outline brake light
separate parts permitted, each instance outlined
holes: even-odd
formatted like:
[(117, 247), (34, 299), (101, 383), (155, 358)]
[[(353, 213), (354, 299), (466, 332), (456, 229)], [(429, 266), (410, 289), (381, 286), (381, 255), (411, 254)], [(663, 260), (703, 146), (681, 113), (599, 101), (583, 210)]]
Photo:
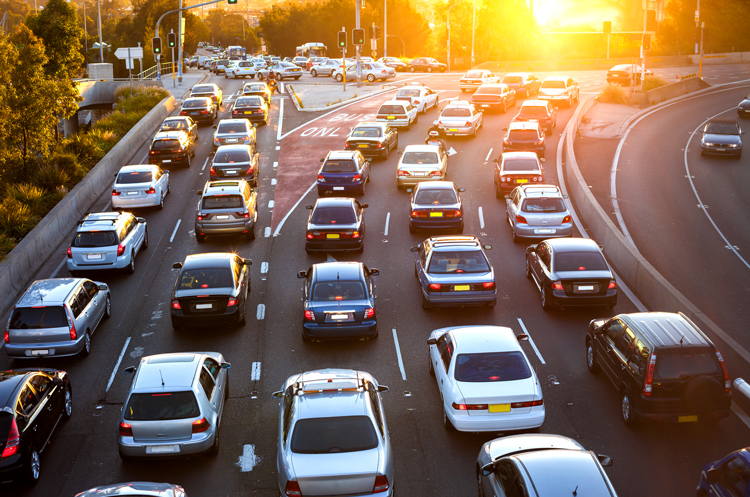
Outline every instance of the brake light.
[(301, 491), (297, 481), (295, 480), (288, 480), (285, 489), (285, 495), (288, 497), (302, 497)]
[(367, 308), (366, 310), (365, 308), (364, 318), (367, 319), (374, 318), (375, 316), (375, 312), (374, 308)]
[(8, 329), (6, 329), (4, 335), (4, 339), (5, 343), (9, 343), (9, 333)]
[(414, 218), (418, 218), (419, 216), (419, 212), (415, 210), (411, 212), (411, 217)]
[(454, 410), (460, 410), (464, 411), (471, 410), (488, 410), (488, 404), (458, 404), (454, 402), (452, 406)]
[(552, 284), (552, 289), (555, 290), (563, 290), (563, 287), (561, 281), (557, 280), (559, 281), (554, 281)]
[(651, 356), (649, 362), (648, 368), (643, 391), (643, 396), (651, 396), (654, 373), (656, 358), (656, 353), (654, 352)]
[(379, 493), (388, 491), (390, 487), (387, 477), (384, 475), (377, 475), (375, 481), (372, 493)]
[(72, 250), (70, 246), (67, 249), (67, 256), (68, 258), (72, 258)]
[(318, 175), (318, 181), (321, 182), (325, 182), (325, 177), (322, 175)]
[(207, 418), (203, 418), (192, 422), (192, 433), (201, 433), (207, 431), (210, 427), (210, 425), (206, 419)]
[(249, 212), (237, 212), (236, 214), (241, 217), (245, 219), (248, 219), (249, 217)]
[(522, 216), (517, 214), (516, 217), (516, 223), (524, 224), (528, 224), (527, 220)]
[(146, 190), (145, 189), (145, 194), (154, 194), (156, 193), (155, 188), (152, 187)]
[(429, 284), (429, 289), (432, 290), (439, 291), (441, 288), (441, 284), (437, 283), (433, 283)]
[(201, 114), (207, 115), (209, 113), (208, 110), (203, 110), (202, 109)]
[[(459, 210), (457, 210), (453, 212), (453, 217), (460, 217), (462, 216), (462, 212)], [(449, 212), (448, 214), (450, 214)]]
[(617, 285), (615, 280), (613, 279), (609, 281), (608, 289), (613, 289), (617, 288)]
[(543, 405), (543, 400), (541, 399), (539, 400), (523, 402), (511, 403), (511, 408), (526, 408)]
[(438, 170), (439, 171), (432, 171), (427, 175), (433, 177), (438, 176), (442, 176), (442, 172)]
[(352, 238), (356, 239), (360, 238), (360, 233), (357, 231), (353, 231), (351, 237), (352, 235)]
[(121, 244), (119, 244), (117, 250), (117, 255), (118, 257), (123, 255), (125, 250), (125, 246)]
[(464, 126), (468, 126), (467, 127), (472, 125), (473, 124), (469, 121), (466, 121), (464, 125)]
[(361, 175), (357, 174), (359, 175), (354, 175), (352, 179), (352, 182), (356, 182), (361, 181)]
[(216, 171), (214, 167), (212, 166), (210, 169), (210, 175), (216, 175)]
[(113, 195), (111, 196), (119, 196), (120, 194), (120, 192), (114, 189), (113, 189), (111, 194)]
[(345, 148), (349, 148), (350, 146), (349, 142), (346, 142), (345, 144)]
[(567, 223), (571, 222), (571, 217), (572, 216), (569, 215), (565, 216), (561, 223)]
[(316, 321), (315, 315), (313, 311), (311, 310), (305, 310), (304, 313), (304, 319), (308, 321)]
[(181, 306), (179, 302), (175, 300), (171, 303), (171, 307), (174, 309), (181, 309)]
[(232, 111), (233, 115), (237, 115), (240, 113), (237, 111), (233, 111), (233, 113)]
[(400, 170), (397, 172), (397, 176), (410, 176), (410, 173), (408, 171), (402, 170)]
[(376, 148), (382, 148), (382, 144), (380, 143), (379, 142), (376, 146)]
[(716, 350), (716, 355), (721, 365), (724, 376), (725, 384), (725, 393), (730, 393), (731, 387), (731, 383), (727, 368), (724, 362), (723, 358), (718, 350)]
[(237, 306), (238, 304), (238, 299), (234, 298), (229, 298), (227, 305), (229, 307)]
[(187, 115), (187, 112), (186, 111), (182, 111), (181, 110), (180, 115)]
[(129, 423), (121, 422), (119, 426), (119, 432), (120, 436), (134, 437), (133, 436), (132, 427)]
[(309, 232), (306, 234), (306, 238), (309, 239), (313, 239), (314, 237), (313, 233)]
[(495, 285), (495, 283), (493, 282), (484, 282), (483, 284), (483, 288), (486, 289), (494, 289)]
[(66, 317), (68, 322), (70, 338), (71, 341), (75, 341), (77, 338), (77, 333), (75, 328), (75, 324), (69, 308), (67, 304), (64, 307), (66, 313)]

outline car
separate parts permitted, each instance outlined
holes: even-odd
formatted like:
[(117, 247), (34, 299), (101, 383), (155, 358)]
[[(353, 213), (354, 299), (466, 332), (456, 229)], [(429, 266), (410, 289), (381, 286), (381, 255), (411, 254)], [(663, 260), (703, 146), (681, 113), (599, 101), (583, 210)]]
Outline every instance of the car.
[(499, 83), (499, 77), (498, 77), (490, 71), (485, 69), (473, 69), (466, 72), (459, 80), (459, 87), (463, 93), (468, 90), (476, 90), (480, 85), (489, 84), (494, 84)]
[(288, 57), (288, 56), (283, 58), (283, 62), (286, 62), (294, 64), (295, 63), (292, 57)]
[(610, 310), (617, 304), (618, 290), (617, 283), (613, 272), (603, 255), (602, 250), (593, 240), (581, 238), (558, 238), (545, 240), (538, 244), (527, 247), (525, 257), (525, 270), (527, 278), (533, 282), (540, 292), (542, 310), (548, 311), (554, 308), (562, 310), (569, 307), (600, 306)]
[(394, 68), (397, 72), (401, 72), (406, 71), (407, 65), (399, 59), (394, 57), (382, 57), (376, 61), (390, 67)]
[(213, 145), (215, 149), (223, 145), (231, 145), (235, 144), (244, 145), (250, 145), (254, 150), (256, 142), (256, 131), (254, 125), (244, 118), (233, 118), (231, 119), (224, 119), (220, 120), (218, 125), (214, 125)]
[(346, 139), (345, 148), (349, 150), (356, 150), (366, 157), (373, 157), (378, 156), (387, 160), (391, 151), (398, 149), (398, 132), (395, 128), (380, 122), (364, 121), (358, 123), (352, 130)]
[(78, 355), (85, 357), (91, 353), (91, 337), (97, 329), (102, 320), (111, 318), (111, 297), (109, 287), (104, 283), (74, 277), (72, 278), (56, 278), (34, 281), (17, 302), (11, 313), (4, 336), (4, 346), (7, 356), (15, 360), (73, 356)]
[(376, 115), (376, 122), (381, 122), (393, 127), (405, 127), (408, 131), (412, 124), (416, 124), (419, 118), (417, 109), (409, 102), (401, 100), (391, 100), (383, 103), (379, 108)]
[(2, 451), (0, 462), (0, 478), (4, 481), (12, 479), (22, 480), (33, 485), (39, 481), (41, 474), (41, 456), (61, 421), (67, 422), (73, 414), (72, 387), (69, 375), (64, 371), (46, 368), (34, 368), (0, 372), (0, 436)]
[(282, 61), (281, 57), (275, 56), (271, 56), (269, 61), (272, 63), (281, 62), (283, 62)]
[(501, 82), (514, 90), (517, 96), (521, 94), (526, 98), (528, 98), (533, 94), (538, 94), (542, 81), (537, 78), (533, 75), (529, 73), (509, 73), (504, 76)]
[(187, 494), (182, 486), (166, 483), (139, 482), (128, 482), (96, 487), (77, 494), (75, 497), (98, 497), (105, 495), (114, 497), (125, 496), (130, 497), (134, 496), (143, 497), (187, 497)]
[(731, 381), (722, 356), (711, 340), (684, 314), (657, 312), (622, 314), (613, 317), (591, 320), (586, 335), (586, 361), (589, 372), (603, 371), (619, 392), (621, 418), (626, 425), (633, 426), (643, 419), (662, 420), (680, 423), (699, 422), (711, 423), (729, 416), (732, 402)]
[(476, 464), (476, 474), (479, 497), (510, 496), (542, 497), (554, 495), (560, 495), (561, 489), (574, 489), (567, 493), (584, 496), (617, 497), (617, 493), (603, 468), (612, 466), (612, 459), (608, 456), (588, 451), (576, 440), (559, 435), (541, 434), (525, 434), (501, 437), (485, 443), (480, 449)]
[(458, 188), (451, 181), (437, 181), (431, 182), (418, 183), (413, 190), (406, 190), (411, 194), (410, 203), (409, 232), (414, 233), (420, 229), (436, 230), (441, 229), (456, 230), (457, 234), (463, 233), (464, 225), (464, 217), (463, 206), (460, 193), (466, 190), (462, 188)]
[(393, 99), (396, 100), (401, 100), (409, 102), (416, 108), (419, 113), (425, 113), (431, 106), (438, 110), (439, 102), (439, 98), (438, 93), (425, 86), (422, 82), (418, 84), (413, 82), (408, 84), (403, 88), (399, 89)]
[(198, 123), (213, 123), (218, 116), (219, 107), (211, 98), (205, 97), (191, 97), (184, 100), (181, 106), (180, 112), (180, 116), (189, 116)]
[(207, 63), (207, 68), (211, 73), (215, 72), (216, 64), (218, 59), (214, 57)]
[(365, 219), (365, 214), (368, 204), (362, 204), (352, 198), (333, 197), (335, 198), (318, 198), (314, 205), (308, 205), (304, 207), (311, 211), (307, 221), (305, 247), (306, 253), (319, 252), (327, 252), (350, 251), (362, 252), (364, 248), (364, 240), (366, 232)]
[(122, 412), (118, 430), (117, 442), (120, 458), (125, 461), (141, 458), (155, 459), (206, 453), (213, 457), (218, 455), (220, 444), (220, 432), (222, 417), (228, 395), (229, 380), (228, 371), (231, 366), (219, 352), (189, 352), (160, 354), (142, 357), (137, 367), (127, 367), (124, 373), (133, 375)]
[(310, 72), (311, 76), (316, 77), (320, 75), (323, 76), (332, 76), (335, 71), (343, 67), (343, 63), (341, 59), (328, 59), (321, 62), (311, 67)]
[[(641, 77), (643, 70), (642, 66), (631, 64), (621, 64), (613, 67), (608, 71), (606, 79), (607, 83), (615, 83), (628, 86), (636, 85), (641, 83)], [(653, 72), (647, 69), (645, 72), (646, 77), (653, 76)]]
[(510, 328), (498, 326), (455, 326), (432, 331), (428, 339), (428, 371), (436, 380), (442, 402), (443, 424), (446, 429), (467, 432), (502, 432), (539, 429), (545, 421), (545, 408), (540, 382), (519, 342), (528, 339), (527, 335), (515, 335)]
[(517, 122), (536, 121), (543, 127), (548, 135), (552, 135), (552, 130), (556, 127), (557, 121), (557, 110), (550, 102), (539, 100), (528, 100), (522, 103), (519, 113), (512, 119), (512, 122)]
[(350, 151), (330, 151), (325, 158), (321, 158), (322, 165), (317, 175), (317, 191), (320, 196), (330, 193), (340, 192), (345, 193), (354, 192), (359, 195), (365, 195), (366, 185), (370, 180), (370, 159), (365, 159), (362, 153), (357, 150)]
[(372, 276), (379, 275), (379, 270), (369, 268), (361, 262), (347, 262), (332, 261), (312, 265), (307, 271), (300, 271), (296, 276), (304, 280), (303, 289), (304, 295), (303, 299), (304, 313), (302, 335), (303, 340), (308, 341), (315, 339), (338, 339), (361, 338), (371, 339), (378, 338), (377, 313)]
[(261, 122), (267, 124), (269, 117), (269, 108), (264, 98), (260, 96), (239, 96), (232, 107), (232, 117), (235, 119), (244, 119), (252, 123)]
[(153, 164), (147, 165), (133, 165), (123, 166), (117, 174), (112, 189), (111, 201), (113, 210), (120, 210), (144, 207), (158, 207), (163, 210), (165, 197), (169, 192), (169, 170), (164, 170)]
[(437, 121), (442, 124), (445, 133), (449, 136), (471, 136), (476, 137), (478, 129), (483, 126), (483, 112), (471, 103), (464, 101), (453, 101), (444, 107)]
[(414, 72), (427, 72), (429, 73), (438, 71), (441, 72), (446, 72), (447, 65), (439, 62), (433, 58), (427, 57), (423, 57), (421, 58), (416, 58), (410, 61), (407, 65), (409, 71), (413, 73)]
[(257, 72), (255, 65), (251, 61), (237, 60), (239, 61), (234, 61), (224, 70), (225, 78), (230, 78), (237, 79), (238, 77), (245, 78), (247, 77), (254, 78)]
[(737, 114), (742, 117), (746, 117), (750, 116), (750, 95), (747, 95), (738, 105), (737, 110)]
[(189, 67), (194, 67), (197, 65), (199, 58), (199, 56), (198, 55), (194, 55), (190, 58), (189, 63)]
[(520, 151), (526, 151), (535, 152), (540, 159), (545, 159), (545, 132), (538, 122), (511, 122), (507, 128), (502, 128), (506, 133), (503, 139), (502, 152)]
[(273, 72), (277, 81), (282, 81), (287, 78), (292, 78), (298, 81), (302, 74), (302, 69), (296, 65), (290, 62), (279, 62), (274, 63), (268, 67), (257, 71), (257, 77), (262, 80), (267, 79), (269, 73)]
[[(376, 80), (385, 81), (396, 77), (395, 70), (381, 64), (375, 63), (361, 62), (361, 79), (365, 79), (370, 82), (375, 82)], [(346, 79), (349, 81), (356, 81), (357, 77), (356, 65), (346, 65)], [(332, 77), (338, 82), (342, 82), (344, 78), (343, 66), (333, 71)]]
[(509, 107), (515, 107), (517, 103), (516, 92), (503, 83), (497, 83), (495, 84), (484, 84), (478, 87), (475, 92), (471, 97), (471, 103), (477, 107), (483, 109), (501, 109), (504, 114)]
[(279, 491), (284, 496), (321, 495), (331, 496), (374, 495), (393, 497), (394, 471), (393, 452), (381, 394), (388, 391), (388, 387), (379, 384), (373, 376), (363, 371), (339, 369), (324, 369), (292, 375), (284, 383), (281, 390), (273, 394), (273, 398), (280, 400), (276, 465)]
[(301, 56), (297, 56), (292, 59), (293, 63), (302, 68), (306, 68), (306, 65), (308, 61), (308, 57)]
[(310, 71), (314, 67), (312, 66), (318, 65), (324, 62), (330, 58), (326, 57), (310, 57), (306, 62), (304, 68), (305, 66), (305, 70)]
[(538, 92), (537, 99), (549, 101), (554, 104), (563, 103), (572, 108), (573, 103), (578, 102), (580, 97), (580, 89), (579, 85), (572, 77), (550, 76), (543, 81)]
[(534, 152), (509, 152), (503, 153), (500, 158), (493, 159), (495, 166), (494, 180), (497, 198), (502, 198), (516, 187), (525, 184), (544, 183), (544, 172), (543, 167), (536, 153)]
[(225, 73), (226, 68), (230, 65), (230, 60), (227, 58), (222, 57), (222, 58), (217, 59), (216, 63), (214, 67), (213, 72), (217, 75), (224, 73)]
[(150, 164), (160, 165), (165, 166), (175, 164), (180, 164), (190, 168), (191, 160), (195, 155), (195, 143), (193, 138), (185, 131), (180, 130), (178, 131), (160, 131), (154, 137), (149, 147), (148, 159)]
[(272, 93), (265, 82), (259, 82), (257, 83), (246, 83), (243, 87), (242, 92), (242, 96), (259, 96), (265, 100), (267, 105), (270, 107), (271, 103), (271, 99)]
[(197, 142), (199, 138), (197, 123), (190, 117), (186, 116), (172, 116), (164, 119), (160, 128), (159, 131), (185, 131), (192, 138), (193, 142)]
[(705, 125), (702, 131), (703, 136), (701, 140), (701, 155), (725, 155), (740, 159), (742, 154), (742, 142), (740, 136), (744, 134), (736, 120), (730, 119), (711, 119)]
[(258, 186), (259, 166), (259, 154), (253, 145), (223, 145), (219, 147), (213, 157), (209, 173), (210, 180), (236, 180), (241, 179), (247, 181), (253, 189)]
[(256, 228), (258, 216), (257, 207), (257, 190), (252, 188), (249, 182), (243, 179), (231, 180), (207, 181), (203, 190), (198, 190), (197, 194), (201, 197), (196, 210), (195, 227), (196, 240), (200, 243), (205, 242), (208, 236), (234, 235), (245, 235), (248, 240), (254, 240), (256, 236)]
[(223, 104), (223, 94), (222, 90), (218, 85), (214, 84), (198, 84), (193, 86), (191, 90), (190, 97), (208, 97), (212, 99), (219, 107)]
[(556, 185), (536, 184), (526, 184), (515, 188), (506, 199), (506, 210), (507, 220), (511, 228), (512, 238), (514, 243), (522, 239), (546, 239), (568, 237), (572, 236), (573, 228), (571, 214), (565, 202), (563, 194)]
[(447, 170), (448, 156), (438, 145), (408, 145), (401, 156), (397, 165), (396, 178), (397, 188), (400, 189), (416, 185), (423, 182), (433, 182), (442, 181), (447, 178)]
[(177, 330), (194, 326), (245, 325), (247, 314), (247, 299), (251, 292), (250, 259), (244, 259), (233, 253), (216, 253), (189, 254), (183, 262), (175, 262), (172, 268), (180, 270), (171, 294), (170, 309), (172, 327)]
[(721, 459), (705, 465), (702, 471), (698, 487), (698, 497), (732, 497), (736, 496), (745, 497), (750, 489), (750, 448), (747, 447), (733, 452)]
[(67, 250), (67, 268), (73, 276), (78, 276), (80, 272), (111, 269), (122, 269), (132, 275), (135, 271), (135, 255), (148, 248), (148, 232), (146, 219), (139, 217), (135, 217), (129, 212), (102, 212), (100, 213), (87, 213), (78, 223), (73, 240)]

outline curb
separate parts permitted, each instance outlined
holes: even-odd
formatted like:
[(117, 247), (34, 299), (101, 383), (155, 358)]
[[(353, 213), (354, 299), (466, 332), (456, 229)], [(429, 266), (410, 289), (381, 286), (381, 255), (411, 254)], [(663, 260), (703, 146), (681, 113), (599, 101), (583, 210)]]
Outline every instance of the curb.
[(325, 107), (313, 108), (308, 108), (302, 107), (302, 103), (298, 101), (298, 97), (291, 84), (285, 84), (286, 91), (290, 96), (292, 101), (299, 112), (317, 112), (335, 109), (341, 106), (350, 104), (358, 101), (385, 93), (394, 90), (395, 88), (390, 88), (345, 100), (344, 101), (329, 105)]

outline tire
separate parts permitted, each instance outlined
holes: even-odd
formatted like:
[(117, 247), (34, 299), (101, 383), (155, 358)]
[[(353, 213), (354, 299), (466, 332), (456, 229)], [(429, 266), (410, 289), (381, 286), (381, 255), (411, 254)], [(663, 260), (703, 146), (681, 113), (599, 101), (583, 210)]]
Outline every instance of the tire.
[(692, 414), (697, 414), (701, 421), (715, 419), (712, 415), (715, 411), (719, 410), (724, 398), (724, 388), (722, 384), (714, 378), (707, 376), (696, 376), (685, 386), (683, 396), (684, 402)]
[(26, 464), (23, 470), (25, 479), (27, 483), (33, 485), (37, 484), (40, 478), (40, 472), (41, 468), (40, 461), (40, 455), (38, 449), (33, 445), (29, 451), (29, 453)]
[(512, 227), (512, 242), (515, 244), (519, 242), (520, 240), (515, 231)]
[(252, 229), (248, 231), (247, 235), (246, 233), (246, 238), (251, 241), (256, 239), (256, 226), (254, 222)]
[(262, 73), (258, 73), (257, 76), (259, 80), (263, 81), (264, 79), (264, 77)]
[(504, 196), (499, 188), (496, 185), (496, 198), (499, 199), (504, 199)]
[(334, 78), (336, 82), (342, 82), (343, 80), (343, 76), (341, 74), (337, 74)]
[(239, 327), (243, 327), (247, 324), (246, 305), (242, 312), (242, 314), (240, 318), (237, 323)]
[(592, 374), (596, 374), (600, 370), (598, 363), (596, 359), (594, 348), (591, 340), (587, 339), (586, 342), (586, 354), (587, 368)]
[(126, 268), (126, 272), (129, 274), (134, 274), (135, 270), (135, 253), (131, 251), (131, 258), (130, 263)]
[(224, 75), (225, 73), (225, 79), (228, 79), (228, 73), (225, 72)]
[(63, 412), (62, 417), (63, 421), (67, 421), (71, 418), (72, 414), (73, 405), (72, 404), (72, 392), (71, 387), (67, 386), (64, 392), (64, 401)]
[(434, 377), (435, 377), (435, 373), (434, 368), (432, 364), (432, 359), (429, 353), (428, 354), (428, 368), (429, 374)]
[(365, 181), (364, 183), (363, 181), (362, 187), (360, 192), (358, 192), (359, 196), (364, 196), (366, 192), (366, 187), (367, 181)]
[(415, 72), (415, 68), (412, 66), (411, 68), (410, 66), (410, 70), (413, 74)]
[(373, 82), (374, 82), (376, 78), (375, 78), (373, 74), (369, 74), (367, 77), (368, 82), (372, 83)]
[(82, 350), (80, 352), (80, 357), (87, 357), (90, 355), (91, 349), (91, 338), (90, 334), (87, 329), (85, 333), (84, 338), (84, 346)]
[(160, 203), (159, 203), (158, 207), (161, 211), (164, 207), (164, 195), (162, 195), (160, 199)]
[(529, 262), (527, 257), (525, 260), (525, 274), (527, 279), (532, 280), (533, 278), (531, 271)]
[(626, 390), (621, 391), (621, 417), (625, 425), (629, 427), (633, 427), (637, 424), (639, 420), (637, 414), (633, 411), (632, 406), (632, 400)]
[(428, 301), (424, 295), (425, 294), (422, 294), (422, 298), (421, 305), (423, 309), (429, 309), (433, 307), (431, 303)]
[(214, 443), (207, 452), (207, 455), (211, 457), (217, 457), (219, 452), (220, 446), (220, 426), (217, 426), (215, 433), (214, 439)]
[(571, 95), (568, 100), (568, 108), (572, 108), (573, 104), (573, 98)]
[(477, 470), (477, 481), (478, 497), (485, 497), (485, 493), (484, 493), (482, 477), (481, 470), (480, 472), (478, 468)]
[(384, 157), (383, 155), (383, 160), (385, 160), (387, 161), (389, 157), (390, 151), (391, 150), (390, 147), (386, 146), (386, 151)]
[(305, 334), (304, 331), (301, 334), (302, 338), (304, 342), (310, 342), (313, 340)]
[(507, 101), (505, 100), (503, 100), (503, 102), (502, 113), (506, 113), (508, 107), (507, 105)]
[(548, 293), (546, 289), (547, 288), (542, 287), (541, 296), (541, 306), (544, 311), (548, 311), (551, 310), (552, 306), (551, 301), (550, 303)]
[(317, 72), (314, 68), (311, 72), (311, 76), (313, 77), (317, 77)]
[(300, 77), (294, 77), (295, 82), (296, 81), (300, 79)]
[(448, 431), (455, 431), (455, 428), (451, 422), (447, 415), (447, 413), (445, 410), (445, 406), (443, 406), (443, 422), (444, 428)]
[(479, 126), (477, 124), (477, 127), (476, 125), (472, 134), (472, 137), (476, 138), (477, 137), (477, 133), (478, 129)]
[(109, 319), (111, 316), (111, 296), (108, 294), (106, 298), (105, 305), (105, 311), (103, 317), (103, 319)]
[(205, 235), (196, 235), (196, 239), (198, 243), (205, 243), (206, 239)]
[(190, 168), (192, 163), (191, 156), (189, 153), (187, 157), (187, 162), (186, 164), (187, 168)]

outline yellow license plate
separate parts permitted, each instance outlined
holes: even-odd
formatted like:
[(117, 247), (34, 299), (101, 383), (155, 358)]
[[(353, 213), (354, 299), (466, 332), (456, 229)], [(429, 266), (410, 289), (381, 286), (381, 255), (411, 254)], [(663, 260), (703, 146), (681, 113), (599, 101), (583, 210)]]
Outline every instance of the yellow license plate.
[(253, 112), (251, 111), (244, 111), (244, 114), (253, 114)]
[(457, 129), (449, 129), (450, 132), (456, 132), (459, 130)]
[(691, 415), (689, 416), (678, 416), (678, 422), (697, 422), (698, 420), (698, 416), (696, 415)]
[(395, 118), (395, 116), (387, 116), (387, 119), (390, 120), (394, 120)]
[(517, 184), (528, 183), (528, 180), (526, 179), (517, 179), (516, 182)]
[(443, 217), (443, 213), (441, 212), (430, 212), (429, 217)]
[(500, 404), (492, 405), (493, 404), (489, 405), (489, 412), (491, 413), (495, 413), (510, 412), (511, 408), (510, 404)]
[(326, 237), (328, 239), (339, 239), (340, 237), (340, 235), (338, 234), (327, 234)]
[(471, 290), (471, 286), (469, 285), (455, 285), (454, 287), (454, 291), (469, 291)]
[(366, 144), (359, 144), (358, 147), (361, 148), (368, 148), (368, 145)]

